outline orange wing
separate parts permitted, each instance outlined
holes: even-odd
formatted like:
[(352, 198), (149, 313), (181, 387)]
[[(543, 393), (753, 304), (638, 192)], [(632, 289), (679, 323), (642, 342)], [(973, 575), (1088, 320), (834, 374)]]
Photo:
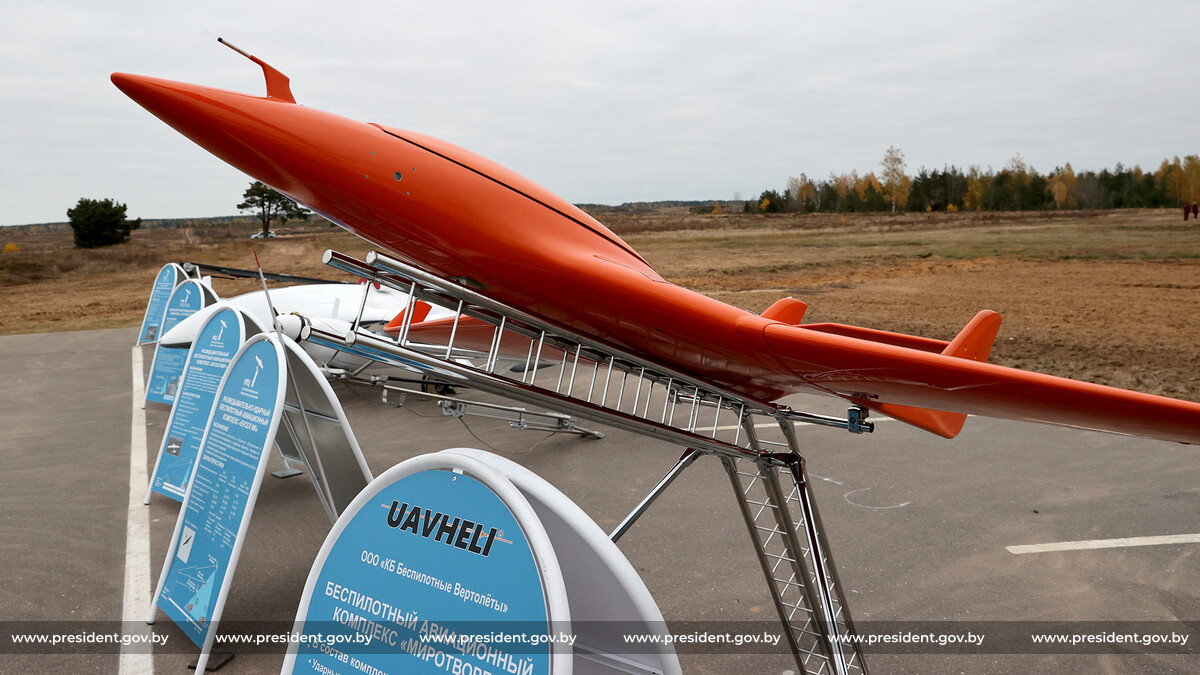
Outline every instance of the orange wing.
[(803, 383), (949, 438), (957, 434), (967, 414), (1107, 431), (1188, 443), (1200, 443), (1200, 404), (1000, 366), (985, 362), (1001, 318), (995, 312), (982, 312), (940, 353), (926, 351), (780, 324), (769, 325), (764, 332), (771, 350)]

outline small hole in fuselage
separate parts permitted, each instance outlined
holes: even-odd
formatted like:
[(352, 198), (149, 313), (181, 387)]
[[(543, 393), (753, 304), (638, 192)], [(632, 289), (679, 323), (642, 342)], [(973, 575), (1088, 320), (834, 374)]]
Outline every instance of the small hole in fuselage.
[(397, 182), (398, 181), (402, 180), (403, 176), (402, 172), (397, 170), (394, 174), (394, 178)]

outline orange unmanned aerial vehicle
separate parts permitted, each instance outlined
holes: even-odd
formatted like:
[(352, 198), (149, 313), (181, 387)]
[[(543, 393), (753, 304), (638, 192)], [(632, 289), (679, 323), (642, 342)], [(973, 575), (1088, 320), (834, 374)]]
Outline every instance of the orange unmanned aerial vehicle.
[(1123, 433), (1185, 443), (1200, 443), (1200, 404), (1013, 369), (986, 363), (1001, 320), (996, 312), (982, 311), (950, 342), (838, 324), (802, 324), (805, 303), (785, 297), (759, 316), (667, 282), (629, 245), (590, 215), (510, 170), (452, 144), (412, 131), (349, 119), (296, 104), (286, 76), (252, 56), (266, 73), (266, 97), (129, 74), (112, 74), (113, 83), (152, 114), (221, 159), (417, 268), (543, 319), (756, 400), (774, 401), (794, 392), (821, 392), (949, 438), (959, 433), (968, 414)]

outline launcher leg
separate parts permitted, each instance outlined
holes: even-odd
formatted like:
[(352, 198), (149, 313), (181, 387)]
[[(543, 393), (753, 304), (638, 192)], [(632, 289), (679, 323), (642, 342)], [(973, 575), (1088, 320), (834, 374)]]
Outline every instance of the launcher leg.
[(843, 644), (845, 636), (853, 634), (853, 627), (821, 523), (809, 490), (802, 459), (796, 452), (780, 455), (764, 455), (757, 460), (722, 457), (722, 462), (729, 476), (791, 650), (801, 671), (815, 675), (848, 675), (868, 672), (857, 644)]

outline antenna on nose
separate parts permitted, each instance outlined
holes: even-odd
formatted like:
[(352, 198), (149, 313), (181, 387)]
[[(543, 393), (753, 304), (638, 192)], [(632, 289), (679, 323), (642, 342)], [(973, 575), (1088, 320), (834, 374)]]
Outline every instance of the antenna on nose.
[(267, 97), (295, 104), (296, 101), (290, 89), (290, 78), (260, 59), (235, 46), (222, 38), (218, 37), (218, 42), (226, 46), (257, 64), (262, 68), (266, 83)]

